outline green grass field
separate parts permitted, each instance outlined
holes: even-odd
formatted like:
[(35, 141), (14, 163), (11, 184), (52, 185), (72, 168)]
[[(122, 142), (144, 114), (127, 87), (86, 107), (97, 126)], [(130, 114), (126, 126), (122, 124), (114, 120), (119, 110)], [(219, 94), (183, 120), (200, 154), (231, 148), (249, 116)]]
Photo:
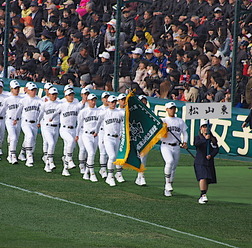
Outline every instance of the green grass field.
[(44, 248), (53, 247), (81, 248), (86, 247), (127, 247), (131, 248), (192, 247), (252, 247), (252, 170), (247, 169), (252, 163), (216, 159), (216, 167), (218, 179), (218, 184), (211, 186), (208, 194), (209, 204), (201, 205), (197, 203), (199, 192), (192, 165), (194, 160), (188, 155), (182, 154), (177, 171), (174, 187), (174, 196), (168, 198), (163, 196), (164, 179), (163, 172), (163, 162), (159, 151), (151, 151), (148, 158), (148, 168), (146, 175), (147, 187), (139, 187), (134, 184), (136, 172), (123, 170), (124, 176), (127, 181), (115, 187), (110, 187), (97, 175), (99, 182), (93, 183), (83, 180), (78, 169), (71, 170), (71, 177), (61, 177), (62, 164), (61, 160), (62, 142), (58, 142), (55, 160), (57, 167), (53, 173), (44, 173), (43, 168), (41, 146), (41, 139), (39, 134), (36, 151), (34, 168), (27, 168), (22, 161), (17, 165), (9, 165), (4, 156), (0, 164), (0, 247)]

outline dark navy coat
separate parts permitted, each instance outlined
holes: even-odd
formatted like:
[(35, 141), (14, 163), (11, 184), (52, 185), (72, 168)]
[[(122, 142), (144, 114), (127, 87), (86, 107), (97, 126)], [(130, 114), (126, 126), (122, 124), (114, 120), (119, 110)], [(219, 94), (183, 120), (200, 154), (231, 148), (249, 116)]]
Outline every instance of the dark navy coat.
[(198, 181), (202, 179), (207, 179), (208, 183), (215, 183), (217, 182), (216, 178), (216, 174), (214, 164), (214, 158), (217, 154), (219, 150), (216, 138), (212, 136), (210, 140), (210, 151), (211, 159), (208, 160), (206, 157), (207, 155), (207, 144), (208, 140), (202, 135), (201, 134), (197, 136), (196, 136), (194, 140), (194, 145), (196, 148), (196, 154), (194, 164), (194, 166), (196, 177)]

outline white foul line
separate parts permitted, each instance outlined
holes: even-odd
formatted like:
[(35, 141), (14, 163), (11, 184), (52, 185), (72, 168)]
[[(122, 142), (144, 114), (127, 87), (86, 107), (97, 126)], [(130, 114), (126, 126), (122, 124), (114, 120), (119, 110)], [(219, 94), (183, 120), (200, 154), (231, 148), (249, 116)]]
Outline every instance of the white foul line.
[(90, 209), (109, 214), (133, 220), (138, 222), (143, 223), (154, 226), (171, 231), (181, 234), (204, 240), (221, 245), (228, 247), (237, 248), (239, 248), (238, 247), (230, 245), (226, 243), (221, 242), (211, 239), (201, 236), (200, 236), (185, 232), (172, 228), (161, 225), (147, 221), (132, 217), (132, 216), (125, 215), (113, 212), (98, 208), (79, 203), (60, 198), (44, 194), (40, 192), (32, 191), (22, 188), (12, 185), (7, 184), (0, 182), (0, 185), (19, 190), (28, 193), (36, 194), (37, 195), (56, 200), (75, 205)]

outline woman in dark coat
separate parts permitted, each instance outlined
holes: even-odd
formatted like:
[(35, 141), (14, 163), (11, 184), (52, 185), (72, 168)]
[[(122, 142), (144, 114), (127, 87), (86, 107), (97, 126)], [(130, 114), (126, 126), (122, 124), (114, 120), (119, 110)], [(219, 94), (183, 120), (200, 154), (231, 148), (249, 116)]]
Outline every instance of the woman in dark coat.
[[(207, 130), (207, 120), (201, 120), (200, 124), (200, 128), (199, 135), (195, 137), (194, 141), (194, 145), (196, 148), (196, 155), (194, 163), (194, 167), (197, 180), (199, 181), (199, 185), (201, 193), (200, 197), (198, 201), (201, 204), (205, 204), (208, 200), (206, 194), (208, 189), (208, 185), (213, 183), (217, 183), (216, 176), (216, 174), (214, 164), (214, 158), (217, 154), (219, 150), (217, 142), (217, 140), (211, 133), (209, 134)], [(209, 147), (208, 149), (208, 145), (209, 143)]]

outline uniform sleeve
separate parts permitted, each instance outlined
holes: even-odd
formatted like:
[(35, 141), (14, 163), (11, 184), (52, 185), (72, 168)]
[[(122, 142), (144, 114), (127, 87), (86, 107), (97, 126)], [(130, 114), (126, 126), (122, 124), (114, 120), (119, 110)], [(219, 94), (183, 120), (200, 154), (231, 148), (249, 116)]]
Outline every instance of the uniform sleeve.
[(24, 104), (25, 103), (23, 103), (25, 99), (22, 99), (20, 102), (15, 115), (13, 117), (14, 120), (17, 120), (18, 116), (21, 116), (23, 110)]
[(45, 104), (44, 101), (41, 105), (40, 112), (38, 118), (38, 123), (40, 123), (44, 115), (45, 108)]
[(5, 117), (6, 111), (7, 104), (6, 106), (6, 99), (7, 99), (6, 97), (3, 101), (3, 106), (0, 111), (0, 115), (1, 117)]
[(62, 110), (61, 111), (63, 103), (59, 103), (57, 107), (55, 112), (53, 114), (51, 118), (53, 120), (56, 116), (60, 114)]
[(98, 133), (100, 129), (101, 125), (104, 120), (105, 116), (105, 111), (99, 111), (100, 115), (99, 114), (99, 119), (97, 123), (95, 128), (95, 132)]
[(83, 114), (84, 114), (82, 110), (78, 113), (77, 121), (76, 136), (79, 136), (81, 128), (83, 125), (83, 118), (84, 120), (83, 116), (84, 118)]
[(188, 137), (187, 128), (188, 128), (184, 121), (182, 119), (182, 130), (183, 142), (187, 142), (186, 143), (188, 142)]

